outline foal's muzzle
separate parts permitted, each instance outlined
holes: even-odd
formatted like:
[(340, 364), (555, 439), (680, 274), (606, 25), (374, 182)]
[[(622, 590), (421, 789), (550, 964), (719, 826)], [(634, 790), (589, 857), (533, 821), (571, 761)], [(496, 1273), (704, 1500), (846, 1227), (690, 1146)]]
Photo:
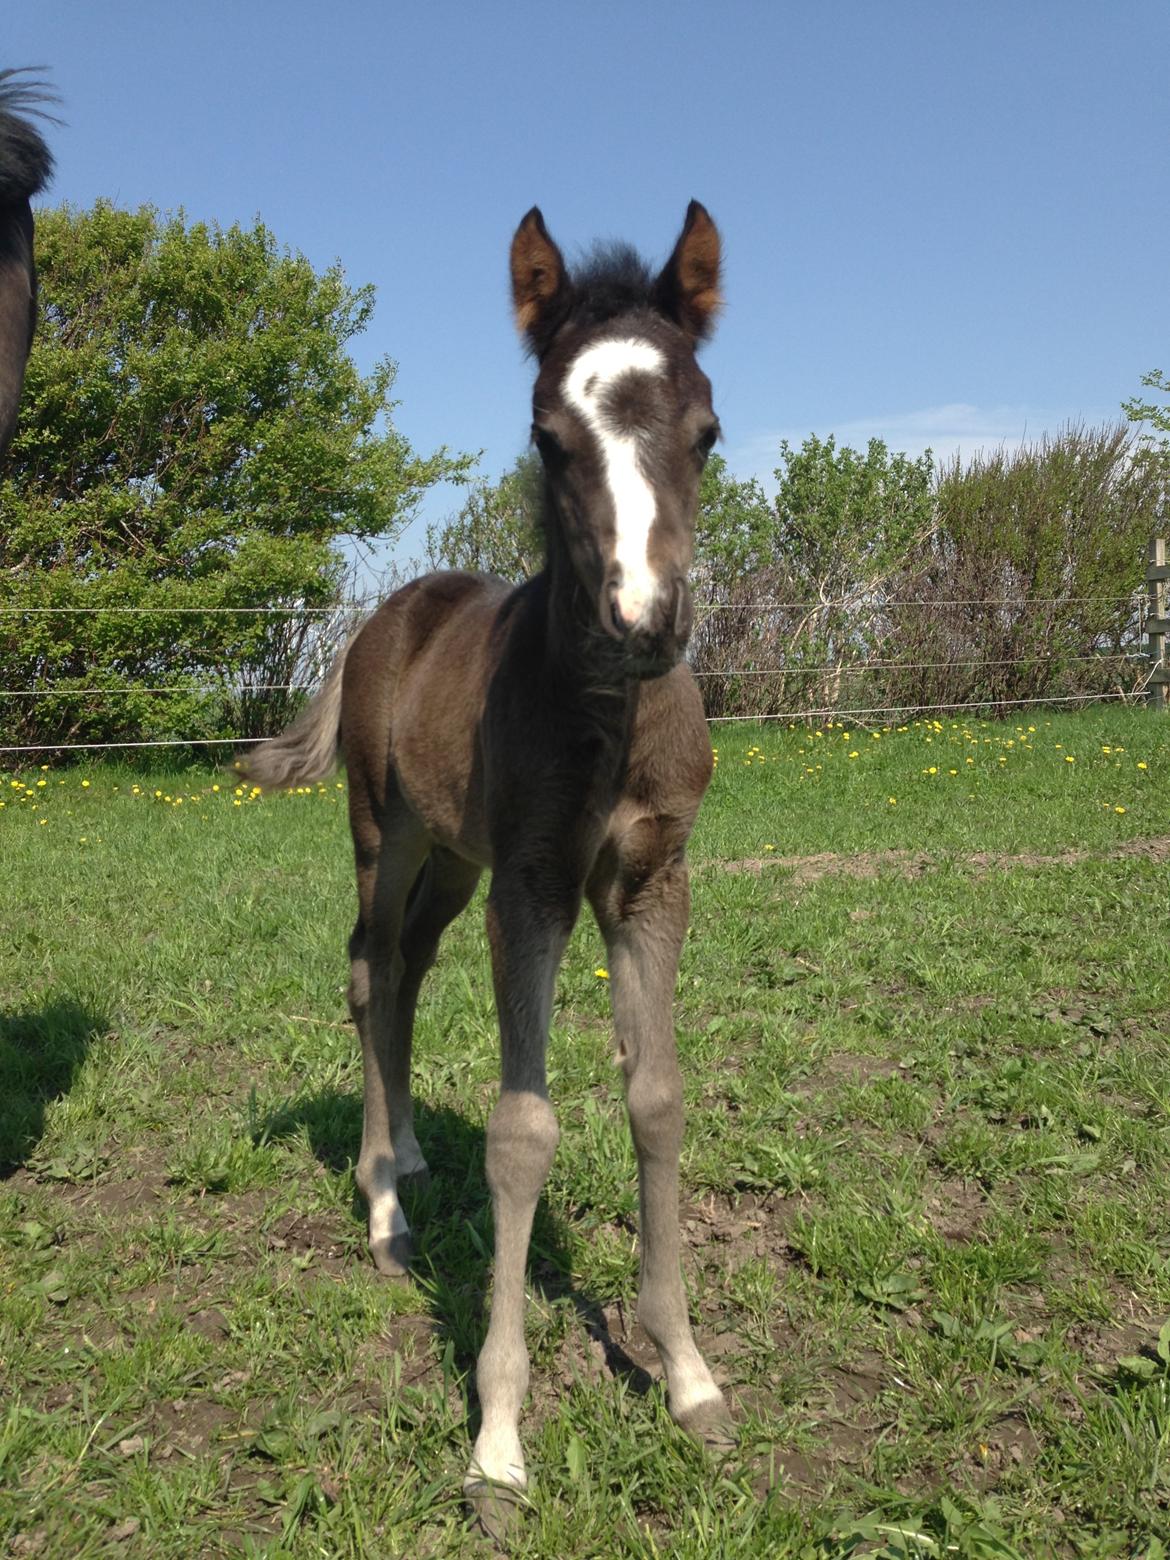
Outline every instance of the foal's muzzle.
[(628, 623), (621, 610), (617, 582), (609, 581), (603, 591), (600, 612), (602, 625), (608, 633), (622, 644), (625, 660), (632, 675), (643, 679), (665, 674), (679, 661), (689, 640), (693, 620), (691, 592), (685, 577), (677, 576), (660, 594), (638, 623)]

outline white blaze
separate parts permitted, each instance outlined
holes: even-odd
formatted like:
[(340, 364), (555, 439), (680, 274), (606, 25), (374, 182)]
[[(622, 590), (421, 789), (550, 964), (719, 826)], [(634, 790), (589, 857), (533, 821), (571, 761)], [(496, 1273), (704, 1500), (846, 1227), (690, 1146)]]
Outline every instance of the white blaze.
[(663, 355), (653, 344), (634, 339), (610, 339), (587, 348), (575, 360), (564, 382), (563, 392), (570, 405), (580, 414), (598, 441), (615, 515), (615, 561), (620, 569), (620, 585), (616, 595), (623, 621), (636, 626), (644, 619), (659, 592), (660, 582), (648, 563), (648, 542), (656, 511), (653, 492), (638, 463), (636, 438), (615, 432), (606, 426), (601, 411), (606, 390), (623, 374), (630, 372), (655, 373), (662, 371)]

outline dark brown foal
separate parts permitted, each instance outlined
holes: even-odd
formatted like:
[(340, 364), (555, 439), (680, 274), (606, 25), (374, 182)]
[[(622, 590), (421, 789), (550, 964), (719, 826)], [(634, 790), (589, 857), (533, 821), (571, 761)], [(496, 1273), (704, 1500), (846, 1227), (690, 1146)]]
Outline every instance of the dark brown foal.
[(397, 592), (364, 625), (308, 710), (287, 732), (246, 759), (247, 773), (266, 786), (292, 785), (329, 772), (339, 746), (347, 763), (360, 912), (351, 940), (350, 1006), (364, 1046), (364, 1128), (356, 1179), (369, 1205), (370, 1250), (381, 1272), (401, 1274), (409, 1258), (410, 1234), (397, 1196), (400, 1178), (426, 1170), (412, 1124), (410, 1039), (419, 989), (445, 926), (465, 907), (484, 867), (493, 873), (486, 912), (502, 1047), (501, 1092), (487, 1127), (486, 1168), (495, 1217), (495, 1274), (490, 1326), (476, 1369), (482, 1419), (464, 1489), (491, 1529), (527, 1482), (517, 1424), (528, 1381), (523, 1285), (533, 1216), (559, 1137), (546, 1083), (545, 1053), (557, 968), (584, 898), (589, 899), (607, 944), (617, 1047), (639, 1167), (641, 1260), (639, 1317), (663, 1358), (670, 1411), (678, 1423), (720, 1447), (729, 1444), (725, 1403), (692, 1338), (679, 1264), (678, 1165), (684, 1115), (671, 1005), (690, 906), (685, 848), (713, 763), (700, 697), (682, 655), (691, 626), (689, 567), (701, 469), (718, 430), (708, 384), (693, 356), (718, 307), (719, 239), (706, 210), (693, 202), (671, 259), (656, 277), (627, 249), (605, 253), (571, 277), (535, 209), (514, 236), (510, 268), (517, 321), (538, 358), (533, 427), (545, 469), (546, 568), (517, 590), (489, 577), (460, 573), (428, 575)]

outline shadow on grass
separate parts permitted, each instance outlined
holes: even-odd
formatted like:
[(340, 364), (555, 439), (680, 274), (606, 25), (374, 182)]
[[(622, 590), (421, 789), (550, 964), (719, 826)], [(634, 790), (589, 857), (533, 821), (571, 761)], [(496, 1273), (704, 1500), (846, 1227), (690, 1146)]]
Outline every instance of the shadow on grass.
[[(408, 1181), (401, 1187), (402, 1203), (414, 1237), (413, 1271), (430, 1302), (431, 1314), (443, 1343), (450, 1343), (456, 1366), (470, 1374), (487, 1330), (486, 1296), (493, 1241), (491, 1202), (484, 1169), (485, 1130), (452, 1110), (415, 1101), (415, 1129), (431, 1173), (429, 1184), (417, 1186)], [(653, 1380), (612, 1337), (600, 1302), (573, 1286), (571, 1257), (563, 1222), (551, 1212), (542, 1194), (536, 1210), (529, 1252), (529, 1275), (534, 1289), (548, 1302), (571, 1302), (588, 1334), (601, 1344), (610, 1370), (640, 1395), (650, 1390)], [(334, 1173), (346, 1173), (356, 1163), (361, 1143), (361, 1101), (355, 1096), (327, 1089), (271, 1114), (256, 1126), (256, 1139), (278, 1140), (305, 1130), (316, 1158)], [(365, 1227), (365, 1201), (355, 1192), (353, 1215)]]
[(108, 1030), (108, 1021), (72, 999), (57, 999), (42, 1007), (0, 1013), (0, 1178), (5, 1178), (27, 1161), (43, 1135), (45, 1106), (67, 1093), (92, 1040)]

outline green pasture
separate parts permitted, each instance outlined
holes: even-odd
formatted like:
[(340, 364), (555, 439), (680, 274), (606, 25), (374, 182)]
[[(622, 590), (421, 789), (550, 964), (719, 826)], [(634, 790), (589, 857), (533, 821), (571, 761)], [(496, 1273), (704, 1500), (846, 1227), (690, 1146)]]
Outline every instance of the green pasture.
[[(996, 723), (942, 719), (889, 728), (716, 726), (717, 770), (692, 845), (694, 911), (676, 1001), (689, 1116), (683, 1166), (686, 1277), (697, 1334), (737, 1408), (739, 1454), (717, 1466), (670, 1425), (652, 1352), (635, 1324), (637, 1187), (609, 1034), (604, 947), (583, 919), (562, 968), (548, 1059), (563, 1137), (533, 1236), (529, 1327), (534, 1383), (523, 1421), (532, 1503), (514, 1552), (541, 1557), (722, 1556), (1165, 1560), (1170, 1532), (1170, 718), (1116, 707)], [(9, 771), (0, 784), (0, 1554), (55, 1556), (439, 1556), (480, 1553), (458, 1499), (476, 1417), (473, 1364), (482, 1335), (492, 1227), (483, 1170), (483, 1127), (496, 1092), (496, 1035), (480, 906), (452, 928), (424, 995), (416, 1043), (418, 1131), (434, 1177), (408, 1204), (419, 1255), (410, 1283), (379, 1281), (368, 1262), (352, 1171), (360, 1133), (360, 1064), (345, 1008), (345, 949), (354, 903), (343, 778), (297, 794), (258, 796), (208, 767), (91, 766)]]

